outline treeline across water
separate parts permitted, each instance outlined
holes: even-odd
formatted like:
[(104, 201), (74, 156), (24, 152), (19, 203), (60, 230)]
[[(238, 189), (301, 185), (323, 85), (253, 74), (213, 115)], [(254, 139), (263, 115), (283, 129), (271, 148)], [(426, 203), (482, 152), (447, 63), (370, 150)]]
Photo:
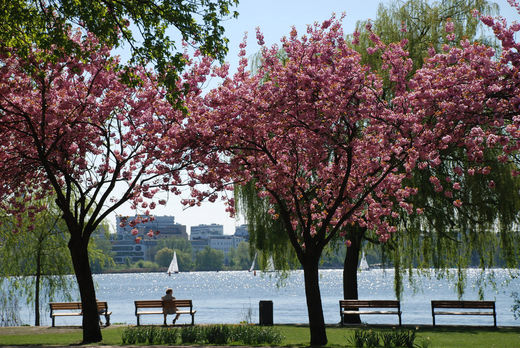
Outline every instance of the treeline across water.
[[(176, 253), (180, 272), (206, 271), (250, 270), (255, 256), (255, 251), (251, 250), (248, 242), (241, 242), (237, 248), (231, 248), (227, 254), (220, 250), (213, 249), (209, 247), (199, 251), (195, 251), (188, 240), (180, 238), (171, 238), (159, 240), (156, 246), (148, 248), (146, 258), (149, 260), (140, 260), (133, 263), (128, 257), (123, 264), (116, 264), (113, 260), (114, 253), (110, 250), (110, 245), (104, 245), (104, 238), (93, 239), (98, 248), (108, 257), (102, 262), (98, 259), (93, 259), (92, 268), (94, 273), (102, 273), (162, 271), (166, 272), (167, 268), (171, 261), (175, 251)], [(391, 250), (388, 245), (377, 245), (364, 248), (364, 255), (369, 266), (373, 268), (394, 268), (394, 263), (389, 254)], [(343, 269), (346, 252), (346, 246), (341, 242), (327, 247), (321, 257), (320, 268), (325, 269)], [(257, 270), (269, 268), (268, 256), (259, 252), (255, 261), (255, 269)], [(479, 268), (481, 261), (481, 255), (475, 251), (471, 256), (468, 267), (473, 268)], [(493, 267), (502, 268), (506, 267), (506, 262), (501, 256), (502, 252), (496, 252), (494, 256)], [(283, 266), (288, 269), (301, 269), (300, 263), (288, 257)], [(456, 268), (456, 263), (449, 266)], [(415, 262), (414, 267), (420, 266)]]

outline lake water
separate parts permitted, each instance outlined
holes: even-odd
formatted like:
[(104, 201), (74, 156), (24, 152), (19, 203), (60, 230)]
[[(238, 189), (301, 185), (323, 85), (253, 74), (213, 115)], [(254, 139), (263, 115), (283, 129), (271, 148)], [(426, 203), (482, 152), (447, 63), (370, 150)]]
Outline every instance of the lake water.
[[(177, 299), (192, 299), (196, 312), (195, 323), (238, 323), (245, 320), (258, 323), (259, 300), (273, 300), (273, 315), (274, 323), (308, 323), (302, 271), (293, 271), (280, 287), (275, 274), (258, 272), (256, 276), (246, 270), (234, 272), (196, 272), (175, 274), (170, 277), (166, 274), (160, 273), (106, 274), (94, 276), (97, 283), (97, 299), (108, 302), (109, 308), (112, 312), (111, 323), (136, 324), (134, 300), (145, 299), (159, 299), (168, 287), (172, 288)], [(403, 324), (432, 324), (430, 299), (458, 299), (454, 286), (448, 280), (425, 277), (417, 277), (419, 292), (415, 292), (405, 280), (404, 291), (401, 302)], [(507, 270), (495, 270), (497, 290), (493, 290), (491, 286), (486, 286), (484, 300), (496, 300), (498, 326), (519, 326), (520, 320), (514, 319), (511, 309), (513, 302), (511, 295), (512, 291), (520, 291), (520, 279), (516, 278), (505, 284), (511, 277)], [(394, 299), (393, 283), (394, 270), (375, 269), (358, 273), (359, 299)], [(320, 287), (326, 324), (338, 323), (340, 319), (338, 301), (342, 296), (342, 270), (320, 270)], [(437, 324), (453, 324), (492, 325), (492, 316), (438, 316)], [(478, 300), (478, 290), (471, 286), (481, 272), (477, 270), (468, 270), (467, 287), (463, 300)], [(398, 316), (378, 315), (366, 315), (361, 317), (364, 322), (373, 323), (398, 324)], [(57, 325), (79, 325), (81, 321), (80, 317), (58, 317), (56, 321)], [(162, 317), (157, 315), (142, 316), (142, 324), (162, 324)], [(23, 322), (33, 323), (33, 316), (26, 307), (21, 313)], [(178, 322), (187, 324), (190, 320), (190, 316), (182, 315)], [(43, 325), (50, 325), (50, 320), (47, 312), (43, 316)]]

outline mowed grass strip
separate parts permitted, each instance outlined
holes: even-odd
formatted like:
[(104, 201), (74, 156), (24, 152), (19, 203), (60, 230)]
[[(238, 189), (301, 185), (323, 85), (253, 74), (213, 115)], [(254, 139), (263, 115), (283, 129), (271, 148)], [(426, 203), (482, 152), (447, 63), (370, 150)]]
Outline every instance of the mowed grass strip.
[[(484, 347), (507, 348), (520, 348), (520, 327), (495, 328), (463, 326), (453, 327), (435, 327), (418, 327), (415, 343), (422, 345), (422, 342), (428, 342), (430, 348), (445, 347), (466, 347), (471, 348)], [(0, 328), (0, 345), (76, 345), (81, 342), (82, 330), (78, 327), (41, 327), (24, 326), (11, 328)], [(308, 327), (303, 325), (276, 325), (280, 329), (285, 338), (280, 346), (309, 346), (310, 337)], [(353, 332), (362, 327), (327, 327), (328, 347), (346, 347)], [(102, 329), (103, 340), (99, 345), (122, 345), (121, 334), (125, 326), (113, 326)], [(385, 330), (392, 329), (387, 326), (383, 327), (375, 326), (369, 326), (365, 328), (376, 330)], [(405, 326), (411, 329), (416, 328), (411, 326)]]

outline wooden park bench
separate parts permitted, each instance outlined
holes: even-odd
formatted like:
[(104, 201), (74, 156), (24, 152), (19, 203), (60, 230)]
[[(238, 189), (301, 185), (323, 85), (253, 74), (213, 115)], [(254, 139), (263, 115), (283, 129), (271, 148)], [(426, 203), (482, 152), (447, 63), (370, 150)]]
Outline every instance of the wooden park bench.
[[(402, 323), (401, 320), (401, 316), (400, 301), (396, 300), (339, 300), (341, 323), (342, 326), (344, 323), (344, 315), (349, 315), (356, 314), (360, 315), (369, 314), (393, 314), (398, 316), (399, 320), (399, 327)], [(387, 310), (390, 308), (395, 310)]]
[[(55, 318), (58, 316), (81, 316), (83, 315), (81, 302), (52, 302), (54, 303), (49, 303), (50, 307), (50, 316), (52, 320), (52, 327), (55, 327)], [(106, 326), (110, 326), (110, 315), (113, 313), (108, 311), (108, 306), (107, 302), (102, 302), (98, 301), (97, 303), (98, 311), (99, 315), (104, 315), (106, 320)]]
[[(494, 327), (498, 326), (496, 325), (496, 316), (495, 301), (469, 301), (447, 300), (431, 300), (431, 306), (433, 322), (433, 326), (437, 325), (436, 324), (435, 319), (435, 315), (486, 315), (493, 316), (494, 322)], [(457, 311), (453, 310), (457, 308)], [(436, 309), (441, 309), (440, 311)]]
[[(140, 300), (134, 301), (135, 305), (135, 314), (137, 318), (137, 326), (141, 325), (140, 324), (140, 315), (163, 315), (163, 311), (165, 306), (169, 306), (173, 304), (177, 309), (175, 314), (191, 314), (191, 325), (194, 325), (194, 316), (197, 311), (193, 311), (192, 300), (180, 300), (176, 299), (171, 301), (155, 300)], [(179, 310), (179, 308), (190, 308), (185, 310)]]

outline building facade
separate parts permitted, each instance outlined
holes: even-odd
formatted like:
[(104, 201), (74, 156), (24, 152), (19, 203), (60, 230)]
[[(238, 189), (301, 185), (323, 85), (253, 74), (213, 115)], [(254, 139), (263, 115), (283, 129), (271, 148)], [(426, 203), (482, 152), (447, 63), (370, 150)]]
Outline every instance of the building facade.
[(210, 224), (208, 225), (204, 224), (200, 224), (202, 225), (192, 226), (190, 230), (190, 240), (207, 239), (211, 237), (219, 236), (223, 236), (223, 225), (217, 224)]
[(236, 226), (235, 228), (235, 232), (234, 236), (240, 237), (244, 239), (245, 241), (249, 241), (249, 237), (248, 226), (247, 224), (243, 224), (239, 226)]
[(223, 251), (225, 253), (223, 254), (228, 254), (231, 249), (234, 248), (236, 249), (238, 246), (238, 244), (245, 240), (241, 237), (239, 237), (232, 235), (226, 235), (224, 236), (219, 236), (211, 237), (209, 240), (209, 244), (210, 248)]
[[(188, 235), (186, 231), (186, 226), (176, 223), (174, 216), (155, 216), (151, 220), (149, 216), (126, 216), (116, 215), (116, 235), (111, 237), (112, 249), (114, 253), (114, 261), (119, 264), (130, 262), (133, 263), (141, 260), (148, 261), (153, 261), (155, 256), (150, 254), (152, 247), (156, 245), (159, 239), (174, 237), (188, 239)], [(129, 223), (134, 219), (141, 222), (132, 227)], [(137, 234), (132, 234), (133, 228), (137, 229)]]
[[(131, 234), (132, 229), (136, 228), (139, 231), (137, 235), (144, 239), (155, 239), (175, 237), (188, 239), (188, 235), (186, 231), (186, 226), (181, 224), (175, 223), (175, 219), (174, 216), (156, 216), (152, 217), (144, 216), (133, 216), (133, 217), (117, 215), (116, 218), (116, 233), (126, 235)], [(135, 219), (142, 222), (137, 223), (133, 228), (129, 222)], [(147, 236), (149, 231), (153, 231), (154, 237), (151, 238)]]

